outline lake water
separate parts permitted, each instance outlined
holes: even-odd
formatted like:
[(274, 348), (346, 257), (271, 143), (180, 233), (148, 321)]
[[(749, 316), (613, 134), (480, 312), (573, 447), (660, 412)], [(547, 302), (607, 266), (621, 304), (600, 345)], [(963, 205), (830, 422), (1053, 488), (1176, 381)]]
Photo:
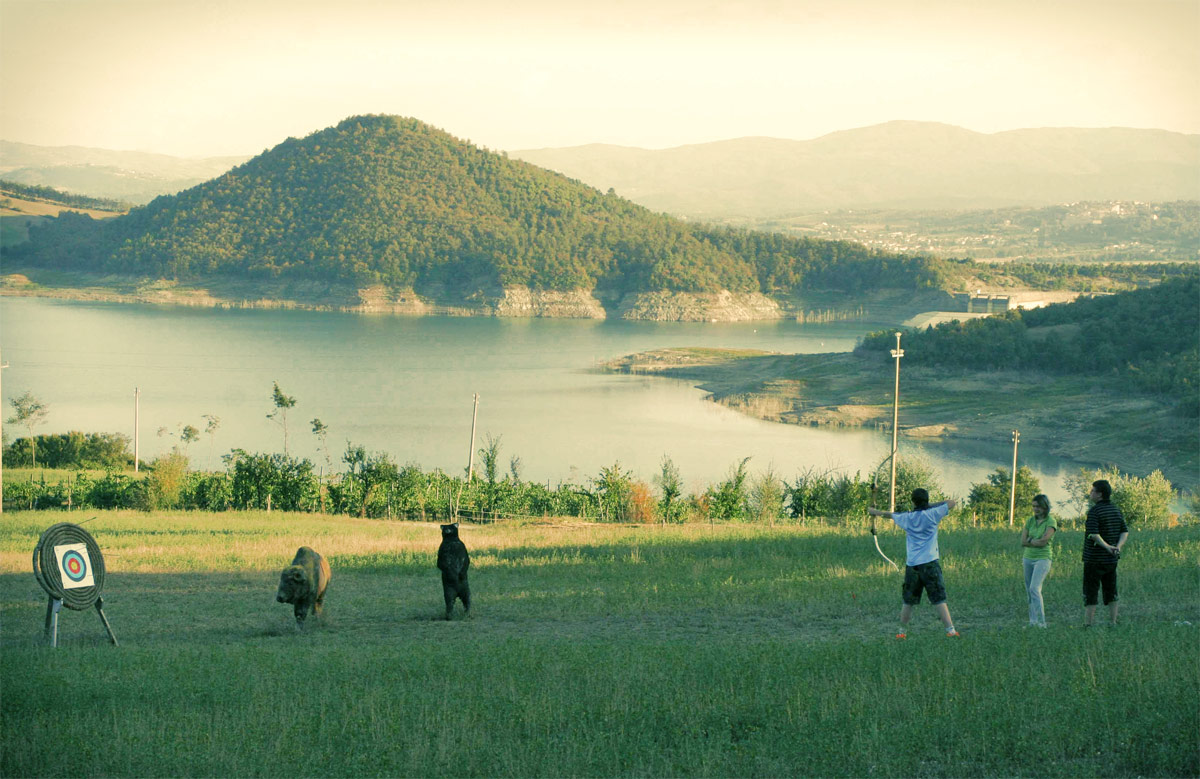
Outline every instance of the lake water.
[[(888, 453), (891, 435), (873, 430), (830, 430), (763, 422), (724, 408), (685, 382), (595, 372), (596, 363), (625, 354), (669, 346), (750, 348), (797, 353), (848, 351), (865, 332), (895, 326), (890, 321), (800, 324), (790, 321), (727, 324), (381, 316), (299, 311), (198, 309), (0, 297), (0, 355), (10, 366), (3, 373), (4, 417), (12, 415), (8, 400), (29, 390), (50, 407), (47, 422), (36, 432), (111, 431), (134, 434), (134, 387), (140, 388), (140, 453), (146, 461), (177, 442), (155, 431), (190, 424), (204, 431), (206, 413), (221, 418), (215, 437), (204, 436), (188, 450), (195, 467), (218, 467), (220, 455), (237, 446), (250, 451), (283, 451), (283, 429), (266, 415), (272, 411), (272, 382), (298, 401), (288, 413), (288, 451), (325, 465), (309, 421), (317, 417), (327, 425), (335, 470), (347, 441), (390, 454), (395, 461), (461, 474), (469, 456), (473, 394), (479, 393), (476, 449), (491, 435), (500, 437), (503, 470), (516, 455), (525, 479), (584, 482), (615, 461), (649, 482), (664, 455), (672, 457), (692, 492), (722, 479), (743, 456), (756, 474), (770, 467), (785, 480), (808, 468), (850, 473), (870, 471)], [(1011, 443), (919, 444), (900, 438), (901, 456), (921, 455), (941, 474), (943, 487), (960, 497), (997, 467), (1011, 466)], [(1051, 499), (1062, 500), (1061, 477), (1077, 467), (1023, 448), (1021, 464), (1032, 467)], [(889, 369), (879, 379), (890, 388), (894, 377)], [(9, 425), (9, 440), (26, 432)]]

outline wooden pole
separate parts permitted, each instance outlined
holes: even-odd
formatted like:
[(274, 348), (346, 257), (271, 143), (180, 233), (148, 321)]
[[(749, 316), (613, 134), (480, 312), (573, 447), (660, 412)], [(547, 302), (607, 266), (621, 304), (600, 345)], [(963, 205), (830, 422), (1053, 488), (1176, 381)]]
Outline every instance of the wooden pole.
[(897, 439), (898, 429), (898, 402), (900, 367), (900, 360), (905, 354), (900, 347), (901, 333), (896, 331), (896, 349), (891, 351), (891, 355), (895, 360), (895, 376), (891, 455), (890, 480), (889, 511), (895, 511), (895, 497), (896, 467), (898, 443)]
[(472, 420), (470, 449), (469, 456), (469, 460), (467, 472), (467, 481), (473, 481), (473, 463), (475, 451), (476, 424), (479, 399), (478, 393), (475, 393)]
[(1009, 514), (1009, 523), (1010, 527), (1014, 525), (1015, 511), (1015, 498), (1017, 478), (1017, 473), (1019, 430), (1012, 430), (1013, 450), (1013, 457)]
[[(0, 513), (3, 513), (3, 478), (2, 457), (0, 457)], [(7, 363), (0, 362), (0, 375), (2, 375), (2, 370), (8, 367)], [(2, 439), (2, 421), (3, 415), (0, 413), (0, 439)], [(0, 393), (0, 402), (3, 402), (3, 395), (1, 390)]]
[(139, 473), (139, 425), (140, 403), (140, 392), (139, 388), (135, 387), (135, 408), (134, 431), (134, 453), (135, 465), (134, 469), (135, 473)]

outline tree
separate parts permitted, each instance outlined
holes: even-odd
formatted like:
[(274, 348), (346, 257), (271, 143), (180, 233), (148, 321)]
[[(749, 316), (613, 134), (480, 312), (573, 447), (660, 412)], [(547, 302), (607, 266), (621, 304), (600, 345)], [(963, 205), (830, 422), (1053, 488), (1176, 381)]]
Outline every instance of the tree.
[(493, 437), (489, 432), (485, 446), (479, 449), (478, 453), (483, 463), (486, 484), (485, 489), (486, 503), (485, 510), (491, 513), (495, 508), (498, 490), (498, 470), (501, 436)]
[(20, 424), (26, 427), (33, 450), (33, 467), (36, 467), (36, 439), (33, 434), (33, 427), (43, 424), (48, 413), (48, 406), (27, 390), (22, 396), (9, 400), (15, 412), (13, 416), (6, 421), (10, 424)]
[[(931, 504), (944, 500), (945, 496), (932, 467), (927, 461), (919, 457), (905, 456), (897, 460), (896, 475), (895, 510), (900, 512), (911, 511), (913, 507), (911, 496), (912, 491), (917, 488), (927, 489)], [(890, 479), (890, 467), (885, 467), (886, 461), (877, 468), (876, 475), (878, 487), (878, 500), (882, 503), (888, 494)]]
[(200, 431), (196, 427), (189, 424), (184, 426), (181, 430), (180, 435), (180, 441), (183, 442), (185, 454), (188, 446), (198, 440)]
[(319, 448), (322, 452), (327, 465), (327, 470), (332, 471), (331, 459), (329, 453), (327, 439), (329, 428), (318, 418), (311, 419), (312, 432), (318, 438), (319, 444)]
[[(972, 485), (967, 502), (971, 510), (985, 519), (1002, 521), (1008, 517), (1012, 486), (1011, 472), (1001, 466), (988, 476), (987, 482)], [(1032, 510), (1030, 506), (1033, 497), (1041, 492), (1040, 483), (1027, 466), (1021, 466), (1017, 473), (1015, 504), (1016, 516), (1027, 516)]]
[(660, 503), (661, 512), (664, 524), (674, 521), (680, 510), (677, 502), (682, 492), (680, 471), (668, 455), (664, 455), (661, 462), (661, 470), (655, 481), (662, 493), (662, 499)]
[(284, 443), (283, 450), (284, 455), (288, 455), (287, 411), (295, 406), (297, 401), (295, 397), (287, 396), (280, 388), (277, 382), (273, 382), (272, 400), (275, 410), (267, 415), (267, 418), (275, 420), (280, 424), (283, 430), (283, 439)]
[(1131, 475), (1119, 474), (1113, 482), (1112, 502), (1120, 508), (1128, 523), (1145, 527), (1153, 525), (1165, 526), (1169, 518), (1171, 504), (1176, 496), (1172, 484), (1157, 470), (1143, 478)]
[(1063, 478), (1063, 485), (1068, 496), (1065, 504), (1072, 517), (1080, 517), (1085, 515), (1089, 505), (1088, 498), (1091, 488), (1092, 481), (1102, 478), (1098, 472), (1091, 471), (1085, 468), (1081, 468)]
[(1176, 498), (1176, 492), (1171, 484), (1160, 471), (1155, 471), (1143, 478), (1121, 473), (1112, 467), (1094, 470), (1082, 469), (1064, 479), (1064, 485), (1071, 496), (1070, 504), (1075, 507), (1079, 515), (1085, 514), (1088, 506), (1087, 496), (1090, 492), (1092, 481), (1103, 479), (1109, 481), (1112, 488), (1111, 502), (1120, 508), (1127, 522), (1144, 526), (1165, 525), (1170, 518), (1172, 501)]
[(319, 443), (319, 449), (323, 455), (326, 464), (326, 468), (319, 478), (320, 509), (323, 514), (326, 510), (326, 487), (325, 483), (326, 473), (331, 478), (332, 465), (327, 443), (328, 427), (318, 418), (313, 418), (311, 422), (313, 434), (317, 436)]
[(206, 421), (205, 433), (210, 437), (210, 465), (213, 461), (215, 438), (215, 434), (220, 425), (220, 417), (211, 414), (201, 415)]
[(627, 521), (633, 512), (632, 500), (633, 496), (633, 472), (622, 470), (619, 461), (610, 466), (602, 467), (599, 477), (593, 480), (597, 502), (598, 502), (602, 520), (621, 522)]
[(712, 518), (726, 521), (744, 519), (749, 509), (749, 498), (747, 486), (747, 467), (750, 457), (745, 457), (735, 466), (731, 467), (729, 476), (715, 488), (710, 488)]
[[(396, 483), (399, 478), (399, 470), (386, 453), (380, 452), (369, 454), (363, 446), (348, 443), (343, 459), (347, 465), (346, 482), (354, 488), (353, 502), (358, 516), (366, 517), (373, 500), (377, 497), (380, 490)], [(353, 507), (346, 504), (345, 508), (349, 509)]]

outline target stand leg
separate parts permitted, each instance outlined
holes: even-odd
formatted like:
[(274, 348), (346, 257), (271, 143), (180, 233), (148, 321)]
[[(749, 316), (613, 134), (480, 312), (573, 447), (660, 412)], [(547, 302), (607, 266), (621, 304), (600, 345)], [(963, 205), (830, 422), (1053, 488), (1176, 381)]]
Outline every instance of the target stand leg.
[(98, 597), (95, 606), (97, 611), (105, 629), (111, 642), (115, 646), (119, 645), (118, 644), (117, 640), (103, 611), (103, 599)]
[(62, 600), (54, 598), (50, 598), (48, 604), (46, 615), (44, 635), (52, 648), (57, 647), (57, 638), (58, 616), (63, 604)]

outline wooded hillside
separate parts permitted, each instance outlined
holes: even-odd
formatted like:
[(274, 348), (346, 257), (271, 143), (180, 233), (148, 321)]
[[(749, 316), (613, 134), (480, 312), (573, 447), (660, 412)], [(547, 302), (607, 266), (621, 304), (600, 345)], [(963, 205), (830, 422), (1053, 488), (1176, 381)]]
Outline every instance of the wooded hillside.
[[(1167, 280), (1155, 286), (1026, 311), (1013, 309), (1002, 316), (950, 322), (923, 330), (909, 330), (903, 337), (906, 365), (937, 370), (941, 367), (983, 370), (1028, 369), (1057, 373), (1112, 376), (1113, 382), (1141, 391), (1163, 394), (1178, 399), (1181, 412), (1193, 417), (1200, 415), (1200, 312), (1200, 276), (1193, 272), (1190, 276)], [(888, 354), (895, 344), (892, 332), (879, 332), (866, 337), (857, 351)]]
[(31, 242), (12, 251), (13, 264), (181, 279), (224, 278), (291, 279), (411, 287), (433, 297), (459, 297), (512, 285), (551, 290), (587, 289), (616, 295), (638, 291), (741, 292), (790, 293), (804, 287), (851, 291), (881, 287), (916, 289), (945, 287), (947, 264), (933, 258), (880, 252), (852, 243), (703, 228), (659, 214), (557, 174), (471, 145), (416, 120), (390, 116), (359, 116), (302, 139), (290, 139), (213, 180), (173, 196), (164, 196), (117, 219), (100, 222), (72, 213), (31, 231)]

